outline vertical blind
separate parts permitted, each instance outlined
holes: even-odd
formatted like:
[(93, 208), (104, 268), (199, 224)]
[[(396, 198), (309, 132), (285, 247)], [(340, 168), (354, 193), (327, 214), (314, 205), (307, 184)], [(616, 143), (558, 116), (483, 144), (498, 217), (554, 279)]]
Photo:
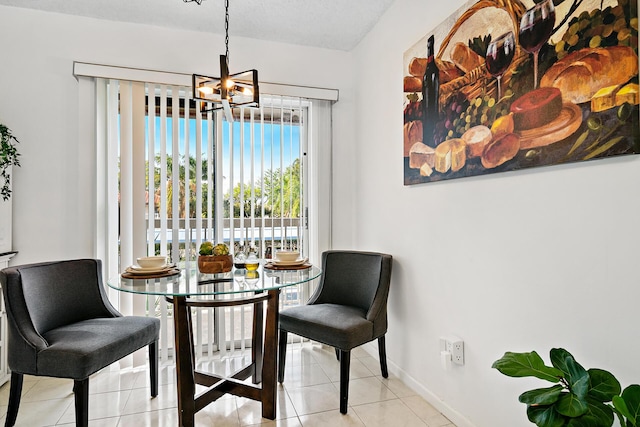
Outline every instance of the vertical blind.
[(109, 262), (121, 269), (133, 262), (137, 256), (158, 254), (167, 255), (173, 263), (196, 258), (199, 245), (206, 240), (228, 243), (234, 251), (253, 245), (263, 256), (268, 248), (293, 247), (306, 251), (306, 212), (304, 208), (304, 195), (307, 141), (306, 120), (308, 101), (299, 98), (265, 97), (260, 109), (238, 109), (233, 124), (223, 121), (221, 115), (210, 112), (203, 113), (190, 102), (190, 88), (98, 79), (103, 88), (105, 121), (99, 124), (103, 155), (106, 161), (106, 197), (115, 203), (108, 203), (106, 227), (111, 231), (106, 237), (109, 254), (116, 257)]
[[(103, 205), (105, 213), (98, 218), (99, 257), (103, 259), (107, 276), (114, 277), (141, 256), (161, 254), (180, 266), (195, 259), (202, 241), (226, 242), (234, 253), (253, 247), (262, 258), (277, 248), (296, 248), (304, 254), (308, 252), (308, 227), (305, 190), (308, 185), (307, 162), (309, 100), (297, 97), (262, 96), (260, 109), (236, 109), (233, 123), (227, 123), (219, 112), (202, 112), (191, 100), (190, 87), (98, 78), (96, 82), (98, 152), (99, 194), (99, 205)], [(201, 309), (194, 313), (196, 354), (242, 350), (251, 336), (250, 306), (224, 309)], [(162, 298), (150, 297), (146, 300), (112, 292), (110, 296), (123, 314), (145, 314), (160, 317), (163, 321), (161, 332), (161, 358), (165, 360), (170, 356), (173, 340), (170, 308)], [(297, 303), (308, 298), (308, 288), (289, 292), (283, 303)]]

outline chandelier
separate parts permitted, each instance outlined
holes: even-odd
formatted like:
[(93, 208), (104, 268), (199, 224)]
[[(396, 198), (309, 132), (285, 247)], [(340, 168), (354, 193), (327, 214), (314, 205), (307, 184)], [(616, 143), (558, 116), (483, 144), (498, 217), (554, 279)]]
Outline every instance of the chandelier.
[[(201, 111), (205, 112), (219, 110), (223, 110), (227, 121), (233, 122), (232, 109), (239, 106), (252, 107), (259, 107), (259, 97), (258, 74), (257, 70), (253, 69), (234, 74), (229, 74), (229, 0), (225, 0), (225, 55), (220, 55), (220, 77), (215, 77), (193, 74), (192, 79), (192, 88), (193, 98), (201, 101)], [(200, 5), (203, 0), (183, 0), (187, 2), (194, 1)], [(210, 103), (214, 105), (209, 107)]]

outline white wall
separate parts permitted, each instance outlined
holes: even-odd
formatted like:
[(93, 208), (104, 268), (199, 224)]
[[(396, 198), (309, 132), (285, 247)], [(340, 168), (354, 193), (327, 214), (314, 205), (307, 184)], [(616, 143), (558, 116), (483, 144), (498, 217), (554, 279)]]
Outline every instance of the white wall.
[[(88, 62), (187, 73), (216, 74), (219, 69), (219, 55), (224, 53), (224, 41), (222, 36), (92, 19), (0, 6), (0, 120), (11, 129), (20, 141), (21, 167), (14, 170), (13, 205), (14, 219), (13, 246), (19, 253), (12, 261), (13, 265), (29, 262), (87, 256), (93, 254), (94, 182), (93, 141), (81, 140), (80, 135), (87, 125), (82, 119), (79, 85), (72, 73), (73, 61)], [(353, 120), (352, 57), (350, 53), (230, 37), (231, 70), (258, 69), (261, 81), (340, 89), (340, 102), (335, 105), (334, 131), (336, 144), (354, 144)]]
[[(405, 375), (410, 383), (435, 400), (459, 426), (495, 427), (528, 425), (524, 407), (516, 397), (528, 388), (548, 386), (540, 382), (508, 378), (490, 367), (506, 351), (538, 351), (546, 361), (551, 347), (566, 347), (585, 368), (598, 367), (612, 371), (624, 385), (640, 382), (638, 326), (638, 302), (640, 298), (640, 276), (638, 258), (640, 251), (640, 230), (636, 223), (640, 205), (640, 155), (403, 187), (402, 100), (403, 52), (463, 4), (462, 0), (443, 2), (416, 0), (397, 0), (370, 34), (354, 51), (356, 66), (356, 145), (353, 149), (355, 186), (351, 191), (354, 212), (347, 211), (343, 219), (357, 218), (355, 240), (358, 248), (385, 251), (394, 255), (387, 354), (396, 374)], [(440, 366), (438, 337), (448, 334), (459, 335), (465, 342), (466, 364), (446, 372)]]
[[(231, 39), (232, 69), (258, 68), (262, 81), (340, 88), (340, 101), (334, 106), (334, 151), (333, 247), (386, 251), (395, 257), (387, 352), (392, 369), (446, 412), (461, 427), (529, 426), (517, 396), (533, 383), (502, 376), (489, 366), (505, 352), (537, 350), (546, 358), (550, 347), (567, 347), (584, 366), (609, 369), (625, 384), (640, 382), (637, 303), (640, 299), (640, 274), (637, 270), (640, 232), (635, 223), (640, 205), (640, 159), (636, 156), (405, 187), (402, 174), (402, 53), (464, 2), (397, 0), (353, 54), (235, 38)], [(78, 82), (72, 77), (73, 60), (189, 73), (216, 70), (219, 53), (223, 50), (222, 38), (203, 34), (0, 7), (0, 119), (19, 137), (22, 167), (14, 170), (14, 249), (21, 252), (11, 264), (91, 255), (93, 250), (92, 217), (93, 189), (92, 141), (79, 141)], [(446, 372), (440, 368), (438, 338), (444, 334), (457, 334), (466, 341), (466, 365)], [(192, 41), (208, 41), (210, 54), (204, 55)]]

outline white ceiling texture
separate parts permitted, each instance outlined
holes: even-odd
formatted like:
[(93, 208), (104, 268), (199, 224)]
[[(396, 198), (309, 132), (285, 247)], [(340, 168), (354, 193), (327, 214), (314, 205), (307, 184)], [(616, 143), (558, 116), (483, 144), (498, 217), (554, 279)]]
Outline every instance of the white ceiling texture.
[[(346, 51), (352, 50), (374, 25), (394, 0), (230, 0), (229, 13), (230, 17), (229, 36), (239, 36), (265, 40)], [(0, 0), (0, 5), (12, 6), (101, 19), (145, 24), (157, 26), (224, 34), (224, 0), (203, 0), (201, 5), (183, 0)]]

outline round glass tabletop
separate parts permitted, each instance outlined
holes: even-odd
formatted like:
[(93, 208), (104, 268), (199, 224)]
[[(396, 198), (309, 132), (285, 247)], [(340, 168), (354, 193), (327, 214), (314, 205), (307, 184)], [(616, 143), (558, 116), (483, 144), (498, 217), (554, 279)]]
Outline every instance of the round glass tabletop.
[(211, 274), (204, 274), (199, 272), (194, 262), (182, 269), (180, 273), (172, 276), (156, 278), (124, 278), (119, 275), (111, 278), (107, 282), (108, 286), (119, 291), (139, 294), (173, 296), (198, 296), (232, 294), (240, 294), (250, 292), (261, 292), (296, 285), (316, 279), (321, 275), (321, 269), (313, 265), (303, 269), (279, 270), (268, 269), (261, 266), (255, 271), (234, 268), (231, 272)]

